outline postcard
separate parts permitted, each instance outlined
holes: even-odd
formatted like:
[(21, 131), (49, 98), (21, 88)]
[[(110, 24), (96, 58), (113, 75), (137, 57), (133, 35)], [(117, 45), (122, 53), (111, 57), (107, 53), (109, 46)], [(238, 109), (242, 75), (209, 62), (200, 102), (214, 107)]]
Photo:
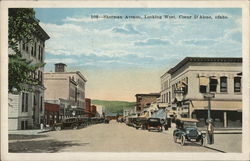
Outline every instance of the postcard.
[(1, 1), (1, 8), (1, 156), (1, 160), (149, 160), (249, 160), (249, 50), (249, 1), (118, 1)]

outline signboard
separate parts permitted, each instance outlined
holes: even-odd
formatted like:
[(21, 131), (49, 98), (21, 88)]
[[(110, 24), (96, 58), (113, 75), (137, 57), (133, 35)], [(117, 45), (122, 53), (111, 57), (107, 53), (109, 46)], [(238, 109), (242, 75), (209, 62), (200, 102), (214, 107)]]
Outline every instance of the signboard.
[(215, 94), (213, 93), (206, 93), (205, 95), (204, 93), (204, 98), (214, 98), (215, 96)]

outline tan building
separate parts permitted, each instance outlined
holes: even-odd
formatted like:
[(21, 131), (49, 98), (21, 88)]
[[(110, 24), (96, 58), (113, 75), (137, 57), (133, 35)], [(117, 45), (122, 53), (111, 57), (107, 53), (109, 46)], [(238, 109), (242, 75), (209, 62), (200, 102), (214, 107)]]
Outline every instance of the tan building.
[[(40, 124), (43, 120), (44, 112), (44, 80), (43, 75), (44, 67), (40, 67), (34, 74), (33, 72), (33, 77), (39, 81), (39, 85), (34, 86), (30, 87), (33, 92), (24, 91), (17, 95), (13, 94), (9, 94), (8, 97), (9, 101), (8, 102), (9, 106), (8, 111), (8, 126), (9, 130), (17, 130), (22, 129), (20, 130), (35, 128), (39, 128)], [(44, 63), (44, 57), (45, 41), (50, 38), (48, 34), (38, 25), (36, 31), (33, 35), (33, 41), (28, 42), (24, 41), (19, 42), (18, 48), (20, 51), (23, 58), (29, 61), (33, 64)], [(9, 50), (9, 55), (14, 51)]]
[(180, 62), (174, 67), (161, 76), (161, 96), (162, 102), (166, 102), (171, 109), (172, 110), (176, 110), (177, 115), (180, 117), (190, 117), (199, 119), (200, 123), (204, 125), (207, 118), (208, 103), (208, 99), (204, 97), (207, 93), (213, 94), (215, 98), (211, 98), (211, 116), (215, 122), (215, 127), (228, 127), (241, 126), (242, 118), (242, 87), (241, 82), (242, 62), (242, 58), (229, 58), (187, 57)]
[(62, 63), (57, 63), (59, 64), (55, 64), (55, 72), (52, 72), (44, 73), (44, 83), (46, 88), (45, 93), (45, 100), (47, 101), (63, 99), (64, 100), (68, 100), (69, 104), (72, 108), (80, 108), (85, 110), (86, 109), (85, 104), (85, 84), (87, 80), (86, 79), (79, 71), (73, 72), (67, 72), (66, 69), (66, 65)]
[(158, 93), (152, 93), (148, 94), (137, 94), (135, 95), (136, 99), (136, 112), (139, 113), (143, 111), (145, 109), (143, 108), (147, 108), (151, 105), (150, 104), (157, 101), (157, 98), (161, 97), (160, 96), (160, 94)]

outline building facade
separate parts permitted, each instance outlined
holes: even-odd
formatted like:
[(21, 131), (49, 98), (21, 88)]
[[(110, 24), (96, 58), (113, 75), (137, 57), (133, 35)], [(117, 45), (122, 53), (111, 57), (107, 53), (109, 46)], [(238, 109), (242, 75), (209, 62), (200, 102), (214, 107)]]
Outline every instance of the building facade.
[(213, 119), (216, 127), (240, 127), (242, 122), (242, 82), (241, 78), (242, 66), (242, 58), (209, 58), (205, 57), (201, 58), (197, 57), (187, 57), (180, 62), (174, 67), (161, 76), (161, 101), (167, 103), (170, 110), (175, 110), (177, 117), (188, 117), (200, 119), (200, 126), (205, 125), (208, 113), (208, 98), (205, 96), (209, 94), (215, 96), (211, 100), (211, 116)]
[(45, 93), (45, 100), (57, 100), (62, 99), (67, 100), (69, 101), (69, 105), (73, 108), (80, 108), (84, 110), (86, 109), (85, 104), (85, 85), (87, 80), (86, 79), (79, 71), (73, 72), (67, 72), (66, 69), (66, 65), (62, 63), (57, 63), (59, 64), (55, 64), (55, 72), (52, 72), (44, 73), (44, 83), (46, 88)]
[(45, 125), (49, 125), (52, 126), (56, 123), (58, 123), (60, 118), (59, 119), (60, 105), (56, 104), (49, 103), (45, 102), (44, 104), (45, 104), (44, 122)]
[(149, 94), (137, 94), (135, 95), (136, 99), (136, 112), (138, 113), (142, 112), (144, 108), (148, 108), (150, 105), (152, 103), (157, 101), (157, 98), (161, 97), (160, 96), (160, 94), (158, 93), (151, 93)]
[[(35, 73), (32, 73), (33, 77), (39, 81), (39, 85), (29, 87), (33, 92), (26, 92), (24, 91), (17, 95), (13, 94), (8, 95), (9, 102), (8, 115), (8, 124), (9, 130), (21, 130), (35, 128), (39, 128), (40, 124), (43, 120), (44, 112), (44, 89), (45, 91), (44, 84), (44, 68), (40, 67)], [(34, 34), (33, 35), (32, 41), (28, 42), (25, 40), (19, 42), (18, 49), (20, 50), (22, 57), (33, 64), (44, 63), (44, 59), (45, 41), (50, 38), (48, 34), (38, 25)], [(9, 50), (10, 53), (14, 51)]]

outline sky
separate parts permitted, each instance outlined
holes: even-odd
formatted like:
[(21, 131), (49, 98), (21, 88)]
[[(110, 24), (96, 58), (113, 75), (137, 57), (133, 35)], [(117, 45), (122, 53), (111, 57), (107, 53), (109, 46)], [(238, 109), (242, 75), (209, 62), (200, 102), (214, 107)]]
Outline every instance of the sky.
[[(40, 20), (40, 24), (45, 31), (49, 34), (50, 38), (46, 43), (45, 52), (45, 72), (54, 72), (54, 63), (66, 63), (68, 71), (80, 71), (87, 79), (85, 96), (92, 99), (113, 100), (135, 101), (135, 94), (142, 93), (151, 93), (160, 92), (160, 76), (183, 59), (186, 57), (242, 57), (242, 43), (241, 8), (36, 8), (36, 17)], [(104, 16), (121, 16), (123, 19), (111, 18), (105, 18)], [(211, 16), (211, 19), (203, 19), (199, 16)], [(131, 18), (126, 19), (125, 16), (138, 16), (135, 19)], [(175, 18), (164, 18), (164, 15), (175, 16)], [(223, 19), (216, 19), (218, 15), (227, 17)], [(184, 18), (192, 15), (191, 19)], [(196, 14), (199, 18), (195, 19)], [(98, 18), (92, 18), (98, 16)]]

